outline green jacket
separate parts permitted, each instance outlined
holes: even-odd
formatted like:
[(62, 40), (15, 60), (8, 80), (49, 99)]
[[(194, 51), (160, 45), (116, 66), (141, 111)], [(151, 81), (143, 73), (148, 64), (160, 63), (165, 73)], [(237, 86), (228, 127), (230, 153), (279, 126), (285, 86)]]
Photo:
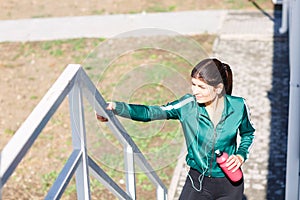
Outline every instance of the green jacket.
[[(152, 106), (128, 104), (121, 102), (116, 102), (116, 107), (114, 111), (117, 115), (139, 121), (143, 121), (145, 122), (153, 120), (170, 119), (176, 119), (180, 121), (182, 126), (186, 141), (187, 151), (186, 161), (189, 166), (198, 170), (198, 171), (206, 176), (219, 177), (223, 177), (225, 176), (221, 169), (217, 165), (214, 151), (218, 149), (227, 152), (229, 155), (234, 154), (239, 154), (246, 160), (248, 156), (249, 149), (253, 141), (255, 129), (253, 127), (250, 121), (248, 110), (243, 98), (226, 95), (224, 97), (224, 108), (220, 122), (214, 128), (214, 126), (209, 117), (204, 105), (197, 103), (195, 98), (192, 94), (188, 94), (177, 100), (162, 106)], [(240, 134), (241, 140), (237, 149), (237, 134)]]

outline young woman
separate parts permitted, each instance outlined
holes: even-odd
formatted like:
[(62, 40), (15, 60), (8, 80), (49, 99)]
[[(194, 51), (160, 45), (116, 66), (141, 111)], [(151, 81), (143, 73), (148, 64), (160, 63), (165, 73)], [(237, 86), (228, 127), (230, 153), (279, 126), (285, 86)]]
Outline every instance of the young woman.
[[(191, 167), (180, 197), (181, 200), (241, 200), (243, 197), (244, 184), (243, 179), (237, 183), (230, 182), (216, 162), (215, 150), (225, 151), (230, 155), (227, 161), (227, 166), (228, 170), (237, 171), (248, 157), (249, 149), (253, 141), (255, 130), (250, 122), (248, 109), (243, 98), (239, 97), (231, 96), (232, 88), (232, 73), (229, 65), (223, 63), (217, 59), (209, 59), (202, 60), (202, 61), (195, 66), (191, 73), (192, 91), (193, 94), (188, 94), (175, 101), (162, 106), (157, 106), (137, 105), (120, 102), (110, 102), (107, 109), (112, 111), (117, 115), (139, 121), (146, 121), (165, 119), (175, 119), (180, 121), (184, 132), (187, 149), (186, 163)], [(97, 115), (97, 118), (101, 121), (108, 121), (104, 117)], [(237, 147), (237, 134), (240, 134), (241, 141)]]

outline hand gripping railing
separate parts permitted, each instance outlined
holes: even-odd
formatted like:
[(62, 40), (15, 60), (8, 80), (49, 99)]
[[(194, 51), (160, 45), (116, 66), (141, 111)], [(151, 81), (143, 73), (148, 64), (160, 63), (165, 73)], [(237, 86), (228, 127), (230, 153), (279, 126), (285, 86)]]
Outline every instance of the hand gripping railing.
[[(0, 191), (17, 166), (47, 123), (65, 98), (69, 93), (69, 99), (72, 133), (73, 151), (57, 178), (50, 189), (45, 199), (59, 199), (62, 195), (75, 172), (76, 178), (77, 197), (81, 200), (86, 200), (90, 199), (90, 193), (89, 172), (116, 196), (120, 199), (136, 199), (135, 167), (135, 163), (141, 168), (157, 188), (157, 199), (162, 200), (167, 200), (167, 189), (152, 168), (136, 145), (115, 116), (110, 111), (106, 111), (106, 103), (94, 85), (80, 65), (70, 64), (65, 70), (25, 121), (2, 151), (0, 155)], [(110, 120), (107, 123), (112, 132), (122, 144), (124, 148), (124, 154), (126, 182), (126, 192), (115, 183), (96, 163), (88, 154), (86, 147), (86, 137), (83, 104), (83, 96), (85, 97), (96, 112)]]

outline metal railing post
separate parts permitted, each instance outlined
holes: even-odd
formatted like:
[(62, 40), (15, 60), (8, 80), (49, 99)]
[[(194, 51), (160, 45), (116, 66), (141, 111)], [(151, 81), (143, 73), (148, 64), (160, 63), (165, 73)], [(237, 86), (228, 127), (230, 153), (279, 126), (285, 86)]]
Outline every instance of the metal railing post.
[(158, 200), (167, 200), (167, 192), (164, 190), (165, 189), (160, 186), (157, 186), (157, 192), (156, 190), (157, 194), (158, 195), (156, 195)]
[(70, 113), (72, 132), (73, 149), (82, 151), (82, 158), (76, 171), (76, 182), (77, 196), (79, 200), (90, 200), (90, 182), (89, 184), (88, 159), (86, 145), (86, 135), (84, 119), (83, 102), (82, 94), (80, 86), (80, 81), (77, 81), (72, 90), (70, 91), (69, 98)]
[(128, 145), (125, 145), (124, 150), (124, 160), (125, 166), (126, 184), (126, 189), (127, 193), (131, 196), (132, 199), (136, 199), (136, 188), (135, 175), (134, 158), (134, 153), (132, 147)]
[(74, 150), (70, 156), (67, 162), (53, 184), (44, 200), (55, 200), (60, 199), (74, 174), (75, 173), (78, 166), (82, 159), (82, 152), (79, 150)]

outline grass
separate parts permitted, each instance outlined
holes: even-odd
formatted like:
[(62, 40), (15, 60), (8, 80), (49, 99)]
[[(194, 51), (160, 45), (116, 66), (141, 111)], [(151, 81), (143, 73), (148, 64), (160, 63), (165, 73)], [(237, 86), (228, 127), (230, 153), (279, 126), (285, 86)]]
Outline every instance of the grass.
[[(183, 11), (186, 10), (195, 10), (216, 9), (224, 9), (241, 10), (245, 10), (250, 9), (255, 10), (257, 9), (257, 5), (264, 10), (271, 10), (273, 9), (273, 5), (271, 1), (269, 0), (231, 0), (213, 1), (207, 2), (199, 1), (191, 1), (182, 3), (177, 1), (170, 1), (166, 3), (161, 2), (157, 3), (156, 1), (149, 1), (148, 5), (143, 10), (150, 13), (161, 12)], [(142, 12), (142, 10), (132, 10), (128, 13), (138, 13)]]
[[(109, 67), (99, 79), (99, 64), (102, 58), (98, 58), (99, 52), (91, 50), (97, 49), (104, 39), (83, 39), (37, 42), (25, 43), (0, 43), (0, 50), (10, 54), (2, 53), (0, 57), (3, 62), (0, 70), (8, 67), (18, 73), (19, 69), (31, 67), (36, 68), (37, 73), (49, 69), (56, 72), (55, 80), (64, 68), (62, 64), (81, 62), (85, 66), (86, 71), (100, 90), (105, 99), (109, 100), (114, 97), (112, 91), (118, 93), (116, 100), (122, 100), (139, 103), (160, 105), (177, 98), (179, 94), (168, 87), (166, 80), (171, 81), (178, 76), (187, 77), (191, 66), (184, 58), (170, 52), (153, 49), (143, 49), (132, 52), (119, 57), (109, 64)], [(176, 163), (176, 158), (181, 148), (183, 137), (178, 122), (172, 121), (167, 122), (161, 121), (146, 123), (141, 123), (122, 119), (123, 124), (128, 132), (154, 168), (165, 184), (168, 186)], [(106, 173), (112, 176), (115, 181), (124, 180), (124, 174), (122, 170), (124, 165), (123, 156), (123, 148), (104, 124), (96, 124), (93, 110), (85, 104), (87, 131), (89, 144), (88, 151), (99, 163)], [(57, 150), (53, 143), (57, 141), (66, 148), (72, 147), (70, 141), (62, 141), (61, 136), (66, 132), (70, 134), (70, 130), (65, 127), (69, 120), (69, 116), (59, 110), (50, 121), (37, 144), (38, 151), (48, 151), (46, 159), (61, 163), (66, 160), (67, 150), (63, 149)], [(136, 177), (138, 191), (147, 198), (150, 194), (154, 193), (155, 187), (149, 181), (147, 176), (141, 172)], [(54, 169), (49, 167), (48, 172), (43, 173), (42, 177), (35, 184), (42, 182), (42, 192), (46, 192), (57, 177), (60, 168)], [(215, 36), (202, 35), (191, 38), (209, 53)], [(91, 185), (94, 195), (98, 197), (102, 195), (111, 195), (92, 178)], [(38, 74), (32, 73), (24, 77), (30, 85), (38, 84), (42, 87)], [(62, 199), (70, 199), (76, 191), (73, 179)], [(29, 96), (30, 102), (27, 106), (33, 107), (41, 95), (33, 94)], [(10, 128), (5, 128), (6, 135), (12, 135), (14, 131)], [(128, 88), (135, 88), (128, 96)], [(127, 45), (128, 42), (123, 43), (119, 40), (118, 45)], [(110, 144), (113, 148), (113, 152), (108, 148)], [(34, 58), (35, 63), (29, 65)], [(110, 63), (106, 59), (103, 63)], [(146, 84), (139, 81), (146, 80)], [(30, 160), (26, 163), (31, 166)], [(68, 112), (68, 107), (64, 111)], [(46, 75), (50, 78), (50, 74)]]
[(57, 171), (50, 171), (52, 172), (43, 175), (42, 178), (42, 190), (45, 192), (47, 192), (50, 188), (55, 180), (59, 174)]
[(34, 96), (30, 96), (30, 99), (34, 100), (38, 99), (38, 96), (32, 95)]
[(8, 135), (14, 135), (15, 131), (8, 128), (4, 130), (4, 133)]
[(272, 10), (274, 6), (271, 0), (205, 0), (201, 1), (197, 0), (180, 1), (176, 0), (158, 1), (159, 0), (136, 1), (118, 1), (114, 0), (101, 2), (76, 2), (68, 0), (62, 4), (54, 2), (50, 5), (45, 1), (39, 1), (33, 4), (31, 1), (25, 0), (22, 5), (12, 4), (8, 6), (5, 4), (1, 7), (3, 11), (0, 15), (0, 18), (5, 20), (8, 19), (36, 18), (55, 17), (74, 16), (93, 15), (116, 14), (155, 12), (164, 12), (196, 10), (219, 9), (243, 9), (248, 10), (250, 9), (255, 10), (257, 9), (254, 3), (264, 10)]
[(175, 11), (177, 6), (176, 5), (164, 6), (159, 3), (154, 4), (156, 5), (151, 6), (146, 9), (146, 12), (170, 12)]

